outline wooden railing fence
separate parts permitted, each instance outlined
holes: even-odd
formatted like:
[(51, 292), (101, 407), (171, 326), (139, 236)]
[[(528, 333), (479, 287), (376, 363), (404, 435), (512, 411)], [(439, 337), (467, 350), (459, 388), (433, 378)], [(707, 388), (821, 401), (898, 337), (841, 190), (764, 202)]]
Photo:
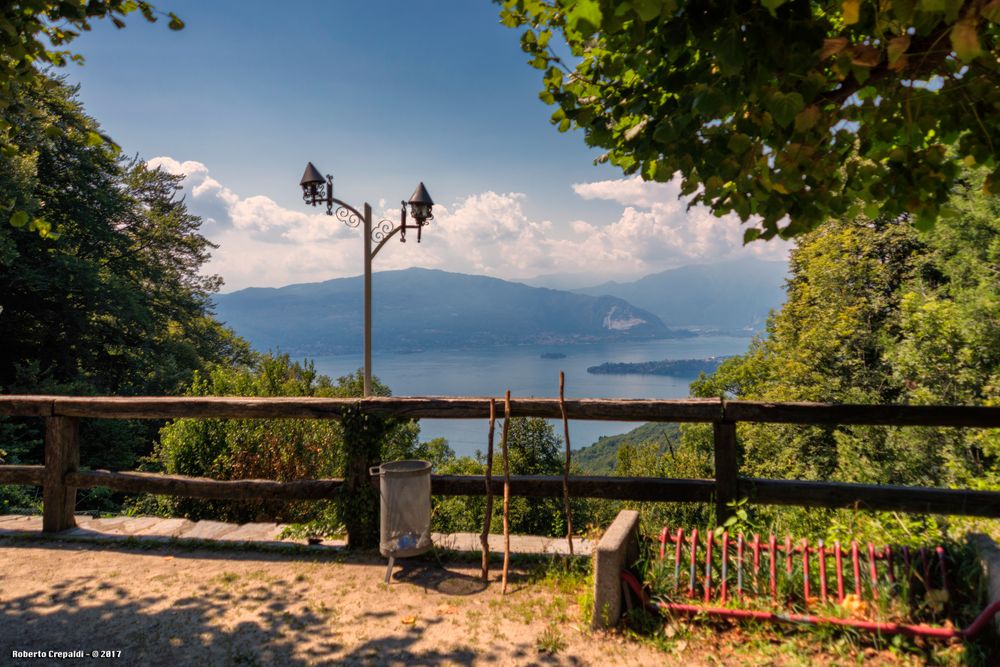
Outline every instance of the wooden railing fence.
[[(705, 399), (665, 400), (582, 399), (565, 401), (569, 419), (644, 422), (698, 422), (714, 424), (715, 479), (683, 479), (623, 477), (570, 477), (571, 496), (638, 501), (714, 502), (719, 516), (725, 516), (732, 501), (746, 497), (753, 503), (1000, 517), (1000, 492), (811, 481), (748, 478), (740, 475), (736, 425), (740, 422), (1000, 428), (1000, 408), (972, 406), (849, 405), (798, 403), (775, 403)], [(73, 527), (76, 488), (104, 487), (123, 492), (237, 500), (246, 499), (311, 500), (336, 499), (345, 479), (288, 481), (258, 480), (227, 481), (150, 473), (79, 469), (78, 422), (81, 418), (117, 419), (250, 418), (338, 419), (345, 409), (358, 404), (363, 413), (388, 417), (423, 419), (488, 419), (489, 397), (396, 397), (355, 399), (206, 397), (89, 397), (0, 395), (0, 415), (45, 418), (45, 465), (0, 465), (0, 483), (43, 486), (43, 531), (54, 532)], [(533, 497), (562, 497), (561, 476), (512, 476), (511, 495)], [(486, 495), (484, 476), (433, 475), (433, 495)], [(525, 398), (511, 400), (511, 416), (561, 418), (560, 406), (557, 398)], [(491, 478), (493, 490), (502, 494), (502, 478)]]

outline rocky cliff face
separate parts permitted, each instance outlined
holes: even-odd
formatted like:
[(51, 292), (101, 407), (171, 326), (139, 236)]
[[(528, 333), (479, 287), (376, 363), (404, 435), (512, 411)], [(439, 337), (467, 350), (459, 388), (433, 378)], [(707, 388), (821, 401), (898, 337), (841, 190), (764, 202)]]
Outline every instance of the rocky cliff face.
[(632, 308), (628, 308), (616, 305), (611, 308), (605, 316), (603, 322), (604, 328), (610, 331), (628, 331), (636, 327), (648, 323), (635, 315)]

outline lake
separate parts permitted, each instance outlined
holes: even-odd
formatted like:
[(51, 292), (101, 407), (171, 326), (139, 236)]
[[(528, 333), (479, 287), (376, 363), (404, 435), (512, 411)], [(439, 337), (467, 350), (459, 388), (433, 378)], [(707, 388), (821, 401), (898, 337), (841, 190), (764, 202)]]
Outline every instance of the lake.
[[(566, 372), (566, 398), (683, 398), (688, 396), (688, 387), (693, 378), (641, 375), (596, 375), (587, 373), (586, 368), (608, 362), (638, 362), (669, 359), (688, 359), (740, 354), (746, 351), (750, 339), (745, 337), (717, 336), (701, 336), (689, 338), (643, 341), (604, 342), (595, 344), (502, 346), (479, 349), (434, 350), (412, 353), (377, 351), (373, 352), (373, 373), (391, 388), (395, 396), (501, 396), (508, 388), (514, 397), (558, 397), (559, 370)], [(471, 455), (486, 448), (487, 422), (476, 420), (422, 420), (421, 440), (444, 436), (458, 455)], [(624, 433), (638, 425), (625, 422), (575, 421), (570, 422), (571, 447), (578, 449), (593, 443), (601, 436)], [(316, 370), (335, 378), (357, 370), (362, 364), (362, 354), (314, 357)], [(566, 354), (563, 359), (545, 359), (540, 356), (545, 352)], [(557, 433), (562, 435), (562, 426), (557, 424)]]

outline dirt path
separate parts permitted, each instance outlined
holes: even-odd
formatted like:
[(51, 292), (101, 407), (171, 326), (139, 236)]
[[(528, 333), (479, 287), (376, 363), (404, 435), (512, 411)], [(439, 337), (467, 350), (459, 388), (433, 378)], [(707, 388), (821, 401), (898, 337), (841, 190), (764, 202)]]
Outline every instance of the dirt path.
[[(12, 651), (121, 651), (121, 656), (100, 662), (125, 665), (265, 665), (357, 664), (361, 665), (524, 664), (595, 665), (664, 664), (664, 654), (614, 636), (592, 635), (583, 628), (577, 599), (582, 590), (579, 581), (562, 581), (519, 570), (513, 578), (512, 593), (501, 599), (498, 584), (483, 586), (474, 564), (421, 562), (397, 573), (388, 591), (382, 583), (384, 561), (333, 554), (293, 554), (155, 546), (147, 549), (118, 544), (87, 544), (0, 538), (0, 664), (48, 665), (50, 660), (12, 659)], [(88, 658), (51, 664), (85, 664), (99, 661)]]

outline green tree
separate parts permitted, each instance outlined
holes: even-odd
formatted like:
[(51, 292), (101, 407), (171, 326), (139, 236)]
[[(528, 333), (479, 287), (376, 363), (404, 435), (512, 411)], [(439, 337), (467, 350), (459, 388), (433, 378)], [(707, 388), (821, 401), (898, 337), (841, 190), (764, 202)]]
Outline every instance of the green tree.
[[(43, 213), (60, 233), (45, 239), (2, 223), (0, 229), (0, 391), (17, 393), (90, 394), (175, 394), (183, 390), (195, 372), (217, 362), (246, 361), (250, 347), (211, 317), (211, 298), (221, 279), (200, 272), (213, 246), (199, 233), (201, 219), (190, 214), (177, 194), (178, 177), (148, 169), (138, 159), (122, 159), (110, 146), (87, 139), (100, 127), (81, 110), (73, 89), (55, 81), (20, 86), (19, 95), (24, 102), (5, 117), (17, 127), (24, 154), (11, 157), (0, 152), (0, 200)], [(138, 455), (148, 453), (160, 424), (140, 421), (88, 420), (81, 425), (81, 464), (92, 467), (133, 468)], [(42, 461), (40, 424), (14, 420), (26, 428), (6, 450), (23, 463)]]
[[(175, 14), (159, 12), (151, 3), (142, 0), (16, 0), (6, 3), (0, 18), (0, 154), (17, 165), (19, 177), (31, 176), (33, 153), (30, 140), (21, 133), (22, 128), (13, 117), (42, 109), (33, 105), (34, 98), (24, 95), (24, 90), (59, 85), (45, 73), (49, 68), (62, 67), (71, 61), (82, 65), (83, 56), (68, 49), (69, 44), (83, 31), (89, 31), (94, 20), (108, 19), (118, 28), (125, 28), (125, 16), (137, 11), (147, 21), (156, 22), (160, 16), (167, 18), (170, 30), (181, 30), (185, 25)], [(8, 218), (13, 227), (26, 227), (44, 237), (54, 234), (53, 222), (38, 208), (20, 206), (18, 200), (0, 199), (0, 218)], [(52, 132), (68, 131), (84, 133), (89, 144), (100, 144), (110, 140), (86, 123), (73, 124), (69, 127), (50, 126)]]
[[(713, 449), (709, 425), (682, 425), (680, 433), (693, 426), (703, 430), (708, 426), (707, 433), (696, 438), (688, 437), (681, 443), (674, 442), (673, 437), (666, 440), (656, 437), (637, 442), (624, 442), (618, 451), (613, 475), (624, 477), (652, 477), (690, 479), (703, 479), (712, 477)], [(708, 520), (704, 509), (696, 505), (652, 502), (614, 502), (602, 500), (590, 501), (588, 509), (594, 523), (602, 527), (608, 525), (620, 509), (634, 509), (639, 511), (644, 532), (656, 536), (664, 526), (683, 526), (688, 527), (702, 525)], [(670, 436), (677, 432), (675, 423)]]
[[(601, 159), (648, 180), (666, 181), (680, 173), (683, 193), (720, 215), (733, 212), (749, 225), (745, 240), (799, 235), (830, 219), (852, 219), (863, 209), (869, 217), (910, 214), (922, 228), (954, 210), (945, 205), (963, 164), (997, 168), (1000, 122), (994, 110), (1000, 99), (997, 81), (1000, 1), (947, 0), (932, 2), (853, 0), (735, 0), (711, 3), (694, 0), (504, 0), (500, 20), (510, 27), (526, 27), (520, 42), (532, 65), (544, 72), (541, 100), (557, 107), (551, 118), (561, 132), (581, 127), (587, 144), (608, 150)], [(983, 186), (990, 193), (1000, 192), (1000, 171), (993, 171)]]
[[(923, 232), (907, 219), (859, 218), (831, 222), (798, 238), (791, 257), (786, 304), (769, 319), (766, 334), (752, 341), (746, 354), (726, 360), (711, 376), (704, 375), (691, 385), (692, 395), (768, 401), (814, 401), (838, 403), (999, 405), (1000, 393), (1000, 202), (982, 193), (985, 171), (964, 172), (949, 203), (957, 213)], [(1000, 429), (739, 424), (740, 472), (747, 477), (835, 480), (847, 482), (1000, 489)], [(906, 541), (925, 539), (928, 532), (947, 530), (950, 524), (930, 516), (751, 506), (750, 521), (777, 532)], [(682, 425), (680, 445), (666, 450), (656, 442), (629, 444), (619, 450), (616, 475), (711, 478), (713, 453), (712, 428), (706, 424)], [(655, 504), (642, 507), (647, 530), (655, 533), (661, 526), (710, 526), (714, 521), (709, 508)]]
[[(561, 475), (563, 470), (562, 443), (551, 423), (542, 418), (511, 418), (508, 436), (508, 450), (510, 475)], [(511, 497), (509, 519), (511, 533), (564, 536), (566, 529), (562, 500), (558, 498), (533, 498)], [(447, 532), (481, 532), (485, 511), (485, 497), (475, 497), (434, 498), (434, 525), (436, 530)], [(435, 463), (435, 474), (485, 475), (485, 458), (480, 451), (473, 457), (449, 457), (446, 450), (444, 457)], [(502, 532), (502, 498), (495, 498), (491, 524), (492, 532)], [(572, 504), (576, 523), (580, 526), (586, 525), (588, 514), (583, 503), (577, 500)], [(498, 441), (494, 449), (493, 477), (503, 479), (503, 465)]]
[[(910, 222), (858, 219), (830, 223), (802, 237), (792, 255), (787, 304), (770, 319), (766, 337), (754, 342), (747, 354), (725, 361), (715, 373), (692, 384), (692, 394), (772, 401), (808, 400), (841, 403), (998, 405), (1000, 400), (997, 380), (1000, 376), (1000, 282), (1000, 227), (996, 199), (982, 195), (983, 172), (964, 175), (951, 202), (960, 215), (941, 221), (929, 232), (920, 232)], [(743, 472), (746, 476), (1000, 489), (1000, 444), (996, 430), (740, 424)], [(830, 519), (835, 513), (799, 510), (757, 510), (763, 514), (805, 530), (825, 532), (844, 524)], [(684, 428), (683, 447), (711, 452), (711, 434), (706, 428)]]
[[(147, 462), (147, 468), (168, 473), (219, 479), (274, 479), (282, 481), (342, 477), (351, 449), (344, 444), (348, 427), (337, 420), (272, 419), (178, 419), (164, 427), (155, 454)], [(265, 354), (248, 365), (238, 367), (218, 365), (206, 373), (198, 373), (186, 394), (194, 396), (303, 396), (338, 398), (361, 397), (363, 380), (361, 372), (339, 378), (335, 384), (328, 376), (317, 374), (311, 362), (293, 362), (288, 355)], [(355, 519), (339, 505), (351, 505), (355, 513), (369, 509), (350, 497), (338, 504), (309, 502), (247, 501), (214, 501), (174, 498), (145, 498), (132, 511), (178, 514), (194, 519), (209, 518), (242, 522), (257, 521), (313, 522), (312, 533), (335, 533), (338, 526)], [(374, 420), (378, 460), (411, 458), (418, 449), (419, 426), (413, 421)], [(389, 389), (376, 379), (373, 388), (375, 395), (389, 395)]]
[(42, 239), (5, 226), (0, 229), (0, 333), (5, 343), (0, 352), (0, 388), (40, 390), (42, 382), (85, 385), (100, 393), (177, 393), (206, 362), (246, 358), (249, 348), (210, 316), (211, 296), (222, 282), (218, 276), (203, 276), (200, 271), (214, 246), (199, 233), (201, 219), (189, 213), (177, 193), (179, 177), (148, 169), (138, 159), (122, 160), (104, 144), (90, 144), (85, 133), (70, 128), (98, 128), (83, 112), (72, 89), (61, 84), (40, 86), (23, 93), (31, 99), (32, 112), (15, 117), (25, 147), (31, 149), (31, 170), (18, 170), (16, 161), (0, 155), (0, 199), (35, 209), (44, 208), (46, 217), (61, 231), (57, 239)]

